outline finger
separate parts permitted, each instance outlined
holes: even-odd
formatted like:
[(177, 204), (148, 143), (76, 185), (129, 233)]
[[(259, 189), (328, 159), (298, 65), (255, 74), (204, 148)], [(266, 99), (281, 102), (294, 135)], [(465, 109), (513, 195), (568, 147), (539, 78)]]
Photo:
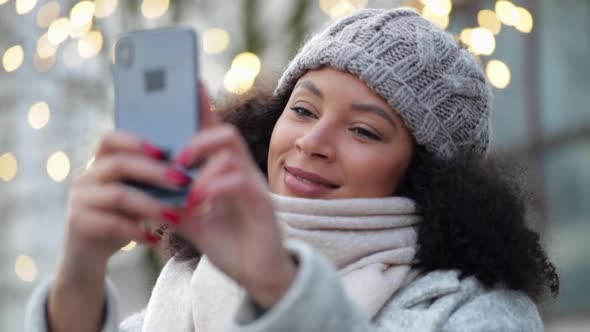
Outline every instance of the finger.
[(93, 235), (98, 238), (112, 238), (113, 240), (124, 241), (132, 241), (145, 242), (145, 232), (141, 225), (131, 218), (120, 214), (98, 210), (88, 210), (84, 212), (85, 227), (89, 228), (85, 231)]
[(117, 212), (131, 218), (136, 223), (146, 219), (159, 220), (176, 225), (181, 221), (181, 217), (173, 208), (162, 203), (149, 195), (119, 183), (92, 187), (77, 191), (73, 191), (73, 199), (75, 204), (93, 209), (108, 211)]
[(96, 162), (93, 168), (82, 178), (81, 182), (98, 182), (105, 183), (124, 180), (133, 181), (165, 188), (172, 189), (185, 186), (191, 182), (191, 178), (174, 166), (142, 156), (117, 154), (106, 157)]
[(206, 86), (201, 80), (199, 83), (199, 102), (200, 110), (199, 108), (200, 118), (200, 126), (202, 129), (206, 128), (210, 128), (222, 124), (217, 114), (212, 111), (210, 102), (210, 98)]
[(194, 136), (179, 156), (174, 162), (186, 168), (190, 168), (198, 162), (207, 159), (222, 149), (228, 149), (235, 153), (245, 158), (245, 160), (250, 159), (247, 147), (241, 134), (236, 127), (230, 124), (226, 124), (203, 131)]
[(163, 160), (166, 157), (164, 152), (152, 143), (148, 142), (136, 135), (119, 130), (109, 132), (103, 136), (99, 144), (96, 155), (96, 160), (110, 154), (121, 153), (143, 155), (155, 159)]

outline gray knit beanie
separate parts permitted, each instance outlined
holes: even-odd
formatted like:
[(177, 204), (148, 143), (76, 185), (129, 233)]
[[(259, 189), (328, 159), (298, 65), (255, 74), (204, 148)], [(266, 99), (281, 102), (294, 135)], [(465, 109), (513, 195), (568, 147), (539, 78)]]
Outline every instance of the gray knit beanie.
[(275, 94), (290, 93), (299, 78), (309, 70), (329, 66), (353, 74), (366, 83), (369, 88), (387, 101), (400, 115), (418, 143), (439, 157), (448, 160), (460, 155), (477, 159), (485, 158), (489, 147), (490, 129), (491, 90), (483, 72), (476, 59), (466, 50), (460, 47), (453, 36), (423, 18), (413, 10), (407, 9), (382, 10), (378, 9), (364, 9), (333, 23), (306, 43), (287, 67), (279, 81)]

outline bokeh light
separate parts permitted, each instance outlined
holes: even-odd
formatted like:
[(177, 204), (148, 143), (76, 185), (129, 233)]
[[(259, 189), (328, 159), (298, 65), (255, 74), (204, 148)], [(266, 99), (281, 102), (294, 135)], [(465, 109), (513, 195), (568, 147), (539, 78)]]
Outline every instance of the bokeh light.
[(61, 17), (53, 21), (50, 25), (48, 31), (48, 38), (51, 43), (55, 45), (58, 45), (67, 39), (71, 31), (71, 25), (69, 19), (65, 17)]
[(101, 31), (91, 31), (81, 38), (78, 42), (78, 48), (79, 54), (83, 59), (87, 59), (96, 56), (101, 50), (103, 46), (103, 37)]
[(169, 7), (169, 0), (143, 0), (141, 5), (141, 9), (142, 15), (146, 18), (157, 18), (165, 14)]
[(37, 54), (40, 58), (44, 59), (47, 58), (52, 57), (56, 54), (57, 50), (57, 46), (49, 42), (48, 35), (49, 34), (45, 33), (38, 39), (37, 44)]
[(320, 7), (322, 11), (328, 15), (333, 19), (337, 19), (351, 14), (358, 10), (367, 6), (368, 0), (320, 0)]
[(37, 267), (35, 261), (31, 257), (24, 255), (19, 255), (16, 260), (15, 266), (15, 270), (17, 277), (26, 282), (32, 282), (36, 279), (37, 275)]
[(114, 12), (117, 7), (118, 1), (116, 0), (96, 0), (94, 1), (95, 7), (95, 11), (94, 13), (95, 17), (100, 18), (105, 18), (109, 16)]
[(91, 31), (93, 25), (92, 21), (89, 21), (86, 25), (80, 26), (72, 26), (71, 29), (70, 33), (70, 37), (76, 39), (81, 38)]
[(89, 169), (91, 167), (95, 160), (95, 156), (94, 156), (90, 158), (85, 167), (87, 169)]
[(57, 151), (51, 155), (48, 159), (46, 167), (49, 177), (53, 180), (57, 182), (61, 182), (69, 175), (70, 169), (70, 160), (68, 156), (62, 151)]
[(121, 248), (122, 251), (130, 251), (136, 247), (137, 245), (138, 244), (134, 241), (130, 241), (128, 244)]
[(424, 5), (437, 16), (449, 16), (450, 13), (452, 9), (452, 4), (451, 0), (423, 0)]
[(486, 67), (486, 74), (491, 84), (498, 89), (502, 89), (508, 86), (510, 82), (511, 78), (511, 73), (509, 68), (506, 64), (501, 61), (497, 60), (490, 60)]
[(258, 75), (261, 69), (261, 62), (259, 58), (256, 54), (249, 52), (244, 52), (237, 55), (232, 62), (232, 69), (244, 69), (248, 74), (250, 76), (254, 77)]
[(479, 11), (477, 19), (479, 26), (487, 29), (495, 35), (497, 35), (501, 30), (501, 23), (497, 16), (495, 12), (487, 9)]
[(22, 15), (26, 14), (33, 10), (37, 3), (37, 0), (16, 0), (16, 1), (15, 5), (17, 14)]
[(12, 153), (6, 153), (0, 155), (0, 177), (3, 181), (8, 182), (12, 180), (16, 176), (18, 169), (18, 164), (16, 159)]
[(470, 42), (471, 49), (469, 50), (473, 50), (475, 54), (487, 55), (491, 55), (495, 49), (495, 39), (492, 33), (488, 30), (484, 28), (479, 27), (472, 30), (471, 35), (471, 44)]
[(8, 0), (0, 0), (0, 5), (2, 5), (8, 2)]
[(228, 91), (235, 94), (243, 94), (253, 87), (255, 81), (255, 77), (250, 76), (250, 72), (244, 68), (233, 68), (228, 71), (224, 77), (224, 88)]
[(202, 35), (203, 48), (206, 53), (213, 54), (217, 54), (222, 52), (228, 47), (229, 43), (229, 34), (225, 30), (217, 28), (212, 28), (205, 31)]
[(450, 18), (448, 15), (442, 15), (444, 16), (439, 15), (433, 11), (430, 7), (426, 6), (425, 6), (422, 11), (422, 15), (428, 20), (442, 28), (445, 29), (447, 28), (449, 24)]
[(50, 109), (48, 103), (41, 101), (36, 103), (31, 106), (28, 112), (28, 121), (33, 129), (40, 129), (47, 125), (50, 119)]
[(37, 25), (41, 28), (48, 28), (51, 23), (52, 22), (59, 17), (61, 9), (59, 2), (55, 1), (50, 1), (45, 4), (41, 7), (37, 13), (36, 19)]
[(4, 54), (2, 60), (3, 67), (6, 72), (12, 72), (18, 69), (22, 65), (24, 58), (24, 51), (21, 45), (16, 45), (7, 49)]
[(515, 10), (517, 10), (517, 20), (515, 24), (515, 28), (521, 32), (525, 33), (529, 33), (532, 31), (533, 27), (533, 18), (531, 14), (527, 9), (520, 7), (519, 7)]
[(72, 26), (83, 26), (87, 25), (91, 22), (94, 15), (95, 7), (94, 3), (91, 1), (81, 1), (72, 7), (70, 14), (70, 22)]
[(499, 19), (503, 24), (507, 25), (512, 26), (516, 23), (517, 19), (518, 13), (514, 4), (509, 1), (500, 0), (495, 3), (495, 11)]

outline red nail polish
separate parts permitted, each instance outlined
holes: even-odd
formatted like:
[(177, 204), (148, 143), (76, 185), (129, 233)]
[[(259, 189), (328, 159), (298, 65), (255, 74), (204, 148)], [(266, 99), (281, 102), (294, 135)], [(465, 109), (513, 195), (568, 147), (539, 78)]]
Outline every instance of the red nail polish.
[(160, 160), (164, 160), (165, 158), (165, 153), (161, 150), (155, 146), (147, 142), (143, 142), (142, 144), (142, 148), (143, 148), (145, 154), (152, 158)]
[(161, 211), (161, 215), (164, 219), (173, 224), (176, 225), (180, 224), (182, 220), (182, 218), (180, 214), (172, 210), (168, 209), (165, 209)]
[(188, 150), (184, 150), (177, 156), (174, 162), (186, 168), (187, 168), (191, 165), (190, 164), (189, 160), (190, 154)]
[(156, 245), (160, 242), (160, 238), (159, 237), (155, 235), (150, 233), (146, 233), (144, 237), (145, 241), (149, 243), (148, 244), (152, 245)]
[(185, 186), (191, 182), (191, 178), (185, 174), (178, 170), (174, 168), (168, 168), (165, 175), (169, 182), (175, 185), (180, 186)]
[(197, 188), (195, 189), (190, 191), (187, 200), (186, 204), (188, 209), (190, 209), (199, 205), (203, 202), (206, 196), (206, 192), (205, 192), (204, 188)]

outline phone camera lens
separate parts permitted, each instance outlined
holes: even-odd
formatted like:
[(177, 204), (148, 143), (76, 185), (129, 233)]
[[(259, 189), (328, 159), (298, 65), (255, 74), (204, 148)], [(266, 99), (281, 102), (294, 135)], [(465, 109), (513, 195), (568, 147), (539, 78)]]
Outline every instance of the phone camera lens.
[(116, 45), (115, 59), (115, 63), (124, 67), (130, 67), (133, 62), (133, 49), (132, 45), (130, 41), (125, 39), (121, 39)]

